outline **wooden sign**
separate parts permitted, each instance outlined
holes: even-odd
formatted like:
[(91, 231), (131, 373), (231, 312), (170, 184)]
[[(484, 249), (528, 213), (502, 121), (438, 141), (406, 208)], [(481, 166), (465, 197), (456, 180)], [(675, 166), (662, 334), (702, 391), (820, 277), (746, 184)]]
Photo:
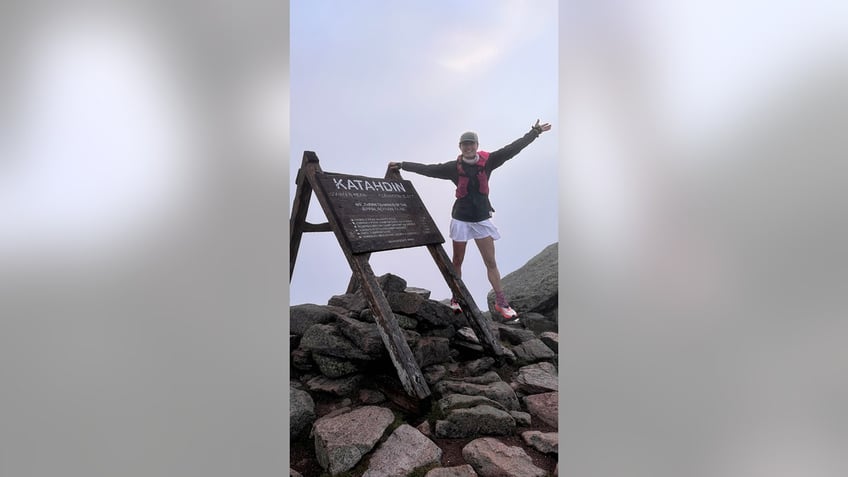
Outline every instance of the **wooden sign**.
[[(290, 281), (292, 276), (302, 236), (307, 232), (333, 232), (352, 270), (354, 279), (358, 282), (373, 314), (381, 337), (406, 393), (419, 399), (427, 399), (431, 393), (413, 354), (369, 263), (370, 252), (384, 250), (425, 245), (467, 317), (470, 325), (486, 351), (500, 359), (504, 358), (506, 352), (495, 337), (487, 319), (483, 316), (452, 264), (442, 245), (444, 240), (410, 182), (402, 179), (398, 171), (388, 170), (385, 179), (322, 172), (316, 153), (305, 150), (302, 164), (296, 179), (297, 186), (290, 219)], [(316, 224), (305, 222), (312, 192), (314, 192), (327, 218), (328, 223)]]
[(320, 184), (329, 202), (331, 211), (340, 227), (353, 253), (363, 253), (426, 245), (444, 243), (445, 241), (410, 181), (406, 180), (397, 180), (331, 173), (324, 173), (319, 176)]

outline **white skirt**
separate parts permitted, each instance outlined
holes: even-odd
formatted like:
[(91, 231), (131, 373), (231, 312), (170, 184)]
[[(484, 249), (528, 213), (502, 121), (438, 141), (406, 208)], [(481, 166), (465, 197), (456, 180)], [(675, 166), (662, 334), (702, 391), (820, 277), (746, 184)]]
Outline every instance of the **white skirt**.
[(493, 240), (498, 240), (500, 237), (498, 230), (490, 219), (479, 222), (468, 222), (452, 219), (450, 225), (450, 238), (454, 241), (461, 242), (465, 242), (472, 239), (478, 239), (492, 236)]

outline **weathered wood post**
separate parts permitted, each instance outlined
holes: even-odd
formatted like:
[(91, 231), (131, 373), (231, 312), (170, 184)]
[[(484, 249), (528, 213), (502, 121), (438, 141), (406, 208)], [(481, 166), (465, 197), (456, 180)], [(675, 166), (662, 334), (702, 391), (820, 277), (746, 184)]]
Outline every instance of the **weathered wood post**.
[[(316, 153), (306, 150), (296, 180), (297, 186), (290, 221), (290, 282), (292, 277), (300, 242), (304, 232), (333, 231), (353, 273), (346, 292), (352, 292), (357, 282), (374, 315), (380, 335), (407, 394), (422, 400), (430, 396), (430, 391), (412, 352), (369, 263), (371, 252), (425, 245), (454, 295), (461, 305), (471, 326), (486, 351), (500, 359), (505, 352), (462, 281), (456, 273), (443, 247), (444, 239), (409, 181), (404, 180), (398, 171), (388, 170), (382, 179), (322, 172)], [(328, 223), (310, 224), (305, 221), (312, 192), (314, 192), (327, 218)]]
[(322, 173), (318, 159), (314, 152), (305, 151), (301, 169), (298, 174), (298, 189), (296, 193), (292, 217), (292, 240), (291, 248), (292, 260), (291, 271), (293, 272), (294, 259), (297, 251), (305, 222), (306, 208), (303, 204), (308, 204), (308, 198), (303, 197), (308, 186), (314, 192), (328, 219), (329, 227), (335, 234), (345, 256), (374, 314), (382, 340), (397, 371), (400, 380), (407, 394), (423, 399), (429, 397), (430, 391), (400, 328), (388, 302), (376, 279), (368, 261), (368, 253), (355, 253), (351, 246), (343, 224), (339, 223), (338, 213), (331, 203), (321, 177)]

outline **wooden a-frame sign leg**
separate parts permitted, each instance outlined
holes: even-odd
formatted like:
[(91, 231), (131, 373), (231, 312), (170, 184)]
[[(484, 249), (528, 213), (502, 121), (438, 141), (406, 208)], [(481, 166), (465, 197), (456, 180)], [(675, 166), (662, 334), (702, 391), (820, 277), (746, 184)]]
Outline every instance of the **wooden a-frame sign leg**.
[[(304, 232), (333, 231), (353, 272), (348, 291), (352, 289), (353, 281), (357, 281), (372, 310), (382, 339), (407, 394), (422, 399), (429, 397), (430, 391), (380, 286), (369, 263), (370, 253), (354, 253), (332, 209), (330, 201), (319, 180), (322, 172), (316, 153), (305, 150), (302, 164), (296, 179), (296, 191), (290, 221), (290, 282), (292, 277), (300, 242)], [(427, 244), (427, 248), (454, 294), (464, 309), (471, 325), (486, 351), (500, 358), (505, 354), (503, 348), (493, 335), (491, 329), (460, 278), (456, 275), (451, 262), (441, 244)], [(310, 224), (305, 221), (312, 191), (316, 195), (328, 220), (322, 224)], [(386, 179), (395, 178), (400, 179), (400, 174), (394, 170), (386, 173)]]

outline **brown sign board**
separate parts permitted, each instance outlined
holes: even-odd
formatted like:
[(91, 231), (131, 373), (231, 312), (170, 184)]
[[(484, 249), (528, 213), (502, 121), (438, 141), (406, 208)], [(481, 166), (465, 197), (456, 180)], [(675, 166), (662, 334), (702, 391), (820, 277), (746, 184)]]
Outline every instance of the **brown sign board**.
[[(486, 351), (500, 358), (504, 357), (505, 351), (494, 335), (487, 318), (483, 316), (452, 264), (442, 245), (444, 240), (410, 182), (402, 179), (398, 171), (388, 169), (385, 179), (322, 172), (316, 153), (305, 150), (302, 164), (296, 180), (297, 186), (290, 219), (290, 280), (293, 273), (301, 238), (305, 232), (334, 232), (353, 273), (352, 281), (357, 280), (373, 314), (385, 347), (398, 373), (398, 377), (407, 393), (421, 400), (430, 396), (431, 392), (390, 306), (368, 262), (371, 252), (376, 251), (425, 245), (454, 295), (460, 303), (471, 327)], [(317, 196), (328, 222), (323, 224), (310, 224), (305, 221), (312, 192)]]
[(329, 203), (331, 211), (353, 253), (368, 253), (378, 251), (444, 243), (445, 241), (410, 181), (368, 177), (325, 172), (318, 175), (320, 185)]

